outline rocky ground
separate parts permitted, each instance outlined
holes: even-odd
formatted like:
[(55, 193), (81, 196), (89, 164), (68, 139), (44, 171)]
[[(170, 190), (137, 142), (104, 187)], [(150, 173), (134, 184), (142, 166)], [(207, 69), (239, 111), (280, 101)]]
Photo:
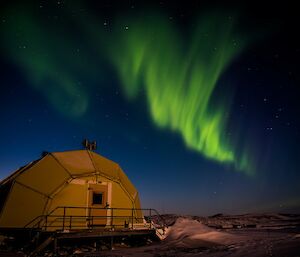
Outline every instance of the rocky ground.
[[(62, 256), (95, 257), (99, 256), (112, 257), (136, 257), (140, 256), (147, 257), (194, 257), (198, 256), (217, 257), (225, 256), (232, 257), (260, 257), (264, 256), (283, 257), (300, 257), (300, 215), (274, 214), (252, 214), (231, 216), (219, 214), (210, 217), (163, 215), (169, 226), (166, 239), (160, 242), (148, 242), (147, 245), (139, 247), (129, 247), (125, 244), (115, 244), (113, 250), (106, 250), (98, 251), (90, 247), (84, 247), (73, 249), (61, 249), (58, 256)], [(9, 253), (8, 251), (0, 253), (0, 256), (12, 257), (25, 256), (21, 253)], [(40, 255), (43, 256), (55, 256), (50, 250)]]

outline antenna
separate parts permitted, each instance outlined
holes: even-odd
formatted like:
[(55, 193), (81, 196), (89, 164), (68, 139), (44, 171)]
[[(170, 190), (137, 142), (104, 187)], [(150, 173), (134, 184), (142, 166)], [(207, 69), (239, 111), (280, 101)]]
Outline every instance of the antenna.
[(82, 143), (83, 147), (88, 150), (92, 151), (97, 149), (97, 142), (95, 141), (89, 141), (88, 139), (84, 139)]

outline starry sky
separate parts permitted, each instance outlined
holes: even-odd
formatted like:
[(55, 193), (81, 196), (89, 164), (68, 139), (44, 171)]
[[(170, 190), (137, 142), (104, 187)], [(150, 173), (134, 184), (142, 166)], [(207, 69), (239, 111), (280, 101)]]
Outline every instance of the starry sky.
[(300, 54), (299, 25), (296, 6), (287, 2), (283, 5), (246, 2), (242, 4), (207, 1), (77, 1), (59, 0), (55, 1), (2, 1), (0, 15), (1, 119), (0, 178), (2, 179), (19, 167), (40, 157), (43, 151), (60, 151), (82, 149), (81, 142), (85, 138), (97, 141), (99, 147), (96, 151), (106, 157), (119, 163), (139, 191), (143, 207), (155, 208), (164, 213), (207, 215), (218, 213), (274, 212), (300, 212), (300, 199), (299, 146), (300, 141), (299, 64)]

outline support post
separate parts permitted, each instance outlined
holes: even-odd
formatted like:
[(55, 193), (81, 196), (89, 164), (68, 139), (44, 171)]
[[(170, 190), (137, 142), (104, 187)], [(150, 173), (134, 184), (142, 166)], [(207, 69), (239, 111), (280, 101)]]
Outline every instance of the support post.
[(91, 209), (92, 208), (88, 207), (88, 227), (90, 230), (91, 226), (90, 222), (91, 216)]
[(58, 246), (57, 238), (55, 236), (54, 241), (54, 253), (57, 254)]
[(72, 225), (72, 216), (70, 216), (70, 221), (69, 228), (71, 231)]
[(111, 236), (111, 240), (110, 245), (111, 250), (113, 250), (113, 236)]
[(64, 207), (63, 214), (63, 232), (65, 229), (65, 219), (66, 211), (66, 207)]
[(131, 217), (131, 221), (132, 225), (131, 227), (133, 230), (133, 211), (134, 209), (132, 207)]
[(48, 215), (46, 215), (45, 220), (45, 232), (47, 229), (47, 225), (48, 219)]
[(113, 220), (114, 214), (114, 210), (115, 209), (111, 208), (111, 228), (113, 228)]

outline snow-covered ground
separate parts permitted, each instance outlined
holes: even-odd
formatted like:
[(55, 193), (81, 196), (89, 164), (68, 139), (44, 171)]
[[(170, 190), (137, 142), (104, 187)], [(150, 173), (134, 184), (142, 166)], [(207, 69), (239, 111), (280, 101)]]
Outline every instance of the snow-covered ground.
[[(296, 215), (262, 214), (249, 214), (235, 216), (217, 215), (207, 218), (192, 216), (165, 215), (164, 217), (169, 226), (166, 233), (166, 238), (160, 242), (153, 242), (145, 246), (131, 248), (125, 245), (115, 245), (114, 250), (97, 252), (94, 250), (83, 251), (82, 249), (74, 249), (73, 254), (61, 250), (62, 255), (58, 256), (112, 257), (194, 257), (198, 256), (217, 257), (225, 256), (232, 257), (262, 257), (266, 256), (279, 257), (300, 257), (300, 216)], [(9, 256), (24, 256), (22, 255), (10, 255), (7, 253), (0, 253), (0, 257)], [(55, 256), (49, 252), (40, 256)]]
[[(181, 217), (174, 215), (168, 215), (164, 217), (171, 226), (168, 228), (166, 239), (159, 243), (155, 243), (151, 245), (137, 248), (126, 248), (128, 249), (117, 248), (111, 252), (103, 252), (98, 256), (122, 257), (136, 257), (140, 256), (147, 257), (194, 257), (198, 256), (217, 257), (225, 256), (232, 257), (263, 257), (267, 256), (278, 257), (300, 257), (300, 220), (298, 215), (255, 214), (233, 216), (217, 215), (213, 217), (205, 218), (190, 216)], [(230, 227), (235, 224), (238, 228), (223, 229), (214, 227)]]

